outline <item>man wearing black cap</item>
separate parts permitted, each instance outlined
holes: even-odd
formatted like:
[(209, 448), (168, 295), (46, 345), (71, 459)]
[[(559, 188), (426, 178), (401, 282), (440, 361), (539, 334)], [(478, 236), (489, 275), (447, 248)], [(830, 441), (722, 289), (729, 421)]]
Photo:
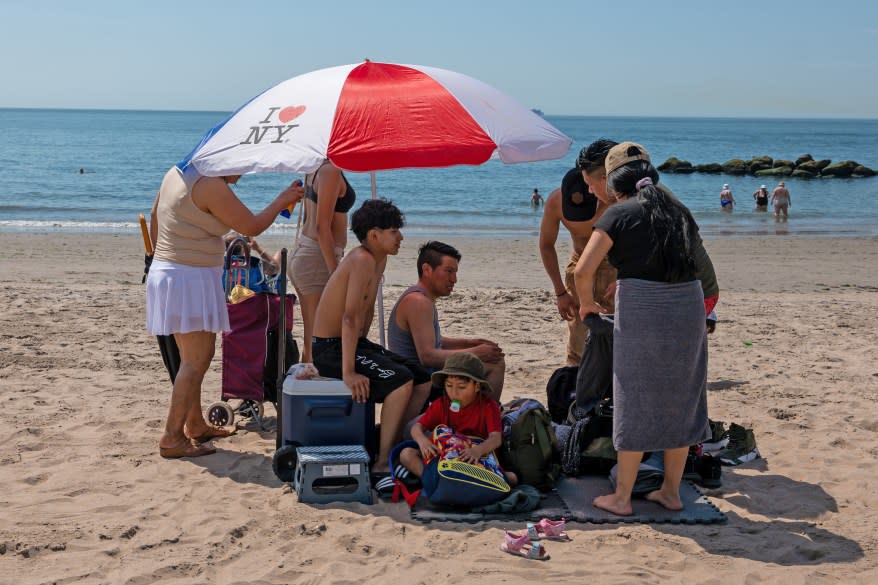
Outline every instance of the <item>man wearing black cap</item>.
[[(552, 283), (559, 313), (568, 323), (569, 332), (567, 350), (567, 365), (579, 365), (588, 330), (578, 317), (578, 297), (573, 276), (573, 270), (592, 233), (593, 226), (607, 207), (606, 178), (604, 163), (607, 153), (617, 143), (607, 139), (599, 139), (581, 150), (575, 167), (565, 174), (560, 188), (553, 191), (546, 200), (540, 229), (539, 246), (543, 265)], [(605, 259), (597, 272), (595, 282), (595, 297), (612, 312), (614, 299), (605, 297), (607, 289), (616, 280), (616, 271)], [(561, 223), (569, 231), (572, 243), (572, 252), (562, 279), (555, 247)]]

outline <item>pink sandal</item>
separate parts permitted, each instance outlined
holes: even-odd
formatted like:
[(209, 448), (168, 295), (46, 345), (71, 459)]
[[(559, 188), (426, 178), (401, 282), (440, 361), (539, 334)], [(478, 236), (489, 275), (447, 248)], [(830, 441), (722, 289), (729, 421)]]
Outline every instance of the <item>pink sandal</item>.
[(543, 517), (537, 524), (531, 523), (527, 523), (527, 535), (530, 540), (535, 541), (543, 540), (564, 541), (570, 541), (573, 539), (566, 533), (566, 522), (564, 519), (558, 520), (551, 520)]
[(528, 559), (544, 561), (550, 559), (549, 555), (539, 541), (530, 541), (526, 533), (519, 535), (506, 531), (504, 542), (500, 547), (501, 551), (517, 556)]

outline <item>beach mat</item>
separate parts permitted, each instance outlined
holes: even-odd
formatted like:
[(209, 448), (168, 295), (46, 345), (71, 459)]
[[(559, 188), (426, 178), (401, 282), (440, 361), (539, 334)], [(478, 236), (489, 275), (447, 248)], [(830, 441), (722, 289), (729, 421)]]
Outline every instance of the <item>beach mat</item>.
[(595, 523), (661, 523), (684, 524), (709, 524), (727, 522), (727, 517), (691, 482), (683, 480), (680, 490), (681, 499), (685, 508), (680, 511), (670, 511), (656, 503), (640, 498), (632, 499), (633, 515), (625, 517), (619, 516), (592, 506), (592, 500), (599, 495), (610, 493), (612, 489), (607, 476), (591, 475), (577, 477), (564, 477), (555, 486), (570, 512), (566, 519), (572, 521)]
[(422, 522), (442, 521), (453, 522), (467, 522), (471, 523), (494, 520), (499, 521), (537, 521), (542, 518), (558, 519), (565, 518), (570, 518), (570, 512), (556, 490), (542, 494), (539, 507), (529, 512), (486, 514), (434, 505), (425, 497), (420, 497), (411, 509), (411, 517)]
[(487, 514), (464, 511), (433, 505), (424, 497), (419, 498), (411, 510), (411, 517), (421, 522), (442, 521), (452, 522), (511, 521), (536, 521), (542, 518), (558, 519), (563, 518), (569, 521), (588, 523), (647, 523), (702, 524), (722, 523), (728, 520), (691, 481), (684, 481), (681, 486), (681, 498), (685, 508), (680, 511), (670, 511), (655, 503), (639, 498), (633, 500), (634, 515), (627, 517), (617, 516), (592, 506), (593, 497), (611, 492), (609, 481), (605, 476), (582, 476), (578, 477), (563, 477), (552, 491), (543, 494), (539, 507), (529, 512), (506, 514)]

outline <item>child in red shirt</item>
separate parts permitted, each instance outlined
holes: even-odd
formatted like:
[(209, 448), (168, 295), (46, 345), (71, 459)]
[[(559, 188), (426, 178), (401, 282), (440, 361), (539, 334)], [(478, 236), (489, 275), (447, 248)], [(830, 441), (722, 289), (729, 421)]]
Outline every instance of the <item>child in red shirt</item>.
[[(431, 375), (433, 386), (444, 387), (445, 393), (441, 398), (433, 402), (412, 427), (411, 434), (419, 449), (408, 447), (400, 452), (400, 462), (417, 477), (422, 477), (425, 462), (440, 452), (425, 431), (431, 434), (436, 427), (441, 425), (452, 428), (455, 433), (483, 439), (481, 443), (462, 450), (457, 457), (462, 461), (475, 464), (502, 445), (502, 427), (499, 403), (484, 392), (492, 390), (485, 378), (485, 368), (480, 359), (472, 353), (460, 352), (447, 357), (444, 369)], [(517, 478), (513, 472), (503, 471), (507, 481), (511, 487), (517, 483)]]

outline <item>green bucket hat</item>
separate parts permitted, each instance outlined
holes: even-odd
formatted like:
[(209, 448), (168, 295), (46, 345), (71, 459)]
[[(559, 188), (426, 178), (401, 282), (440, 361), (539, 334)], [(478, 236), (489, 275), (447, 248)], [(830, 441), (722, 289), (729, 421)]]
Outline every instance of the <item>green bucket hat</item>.
[(456, 376), (468, 378), (475, 381), (481, 385), (481, 390), (491, 391), (491, 387), (485, 378), (485, 368), (483, 362), (474, 354), (467, 352), (461, 352), (452, 354), (447, 358), (443, 369), (432, 374), (431, 380), (433, 385), (439, 388), (444, 388), (445, 381), (448, 376)]

